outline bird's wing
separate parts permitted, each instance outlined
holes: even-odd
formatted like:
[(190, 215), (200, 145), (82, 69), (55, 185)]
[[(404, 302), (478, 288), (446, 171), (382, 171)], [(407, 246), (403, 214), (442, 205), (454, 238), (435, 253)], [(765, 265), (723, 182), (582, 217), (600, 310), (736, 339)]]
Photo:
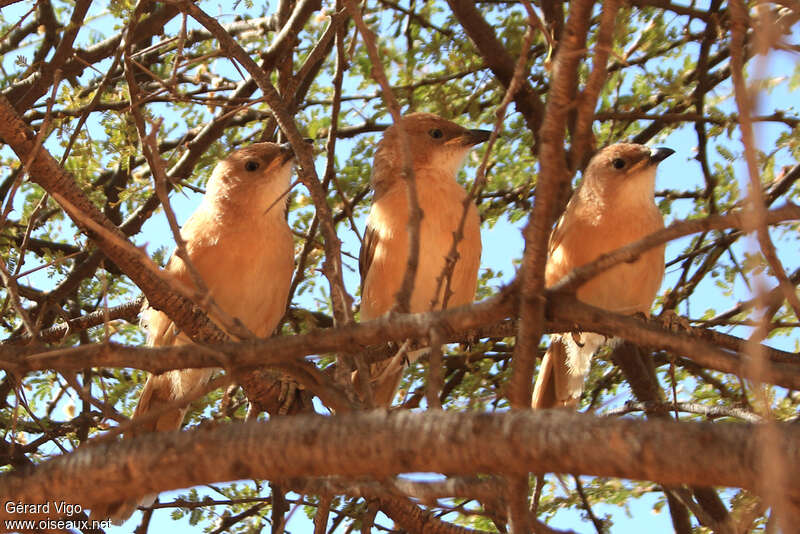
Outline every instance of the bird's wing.
[[(143, 389), (134, 414), (134, 419), (142, 417), (152, 411), (159, 410), (164, 405), (175, 400), (205, 381), (211, 374), (210, 370), (197, 370), (185, 369), (150, 375)], [(147, 329), (147, 342), (149, 346), (165, 346), (190, 343), (189, 337), (181, 332), (169, 317), (163, 312), (149, 307), (143, 313), (143, 324)], [(182, 409), (170, 410), (150, 422), (141, 424), (132, 432), (133, 436), (139, 433), (168, 430), (179, 428), (187, 408)], [(166, 269), (172, 276), (176, 283), (187, 285), (191, 283), (185, 264), (180, 258), (173, 254), (167, 264)]]
[(562, 213), (550, 235), (548, 245), (548, 254), (550, 255), (562, 244), (563, 240), (569, 229), (569, 225), (565, 223), (567, 210), (569, 210), (569, 204), (564, 213)]
[[(142, 325), (147, 331), (147, 344), (150, 346), (166, 346), (174, 344), (180, 331), (172, 321), (166, 314), (151, 307), (149, 307), (143, 310), (142, 321)], [(173, 253), (168, 262), (165, 269), (178, 284), (182, 284), (191, 285), (191, 280), (183, 261)]]
[(380, 240), (379, 232), (368, 222), (365, 232), (359, 256), (359, 270), (361, 278), (362, 294), (367, 276), (372, 263), (375, 252)]

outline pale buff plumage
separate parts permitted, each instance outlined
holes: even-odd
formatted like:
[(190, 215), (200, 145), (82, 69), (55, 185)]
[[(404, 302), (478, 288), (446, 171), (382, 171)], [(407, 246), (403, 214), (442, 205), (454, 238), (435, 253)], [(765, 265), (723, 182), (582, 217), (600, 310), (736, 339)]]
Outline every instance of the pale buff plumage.
[[(271, 143), (258, 143), (235, 151), (215, 167), (200, 205), (180, 230), (191, 262), (200, 275), (216, 305), (231, 318), (236, 318), (257, 337), (267, 337), (272, 333), (285, 311), (293, 267), (293, 238), (285, 216), (285, 201), (281, 201), (290, 184), (293, 154), (289, 148)], [(165, 404), (184, 396), (208, 382), (212, 369), (183, 369), (150, 376), (144, 387), (134, 414), (134, 420), (159, 409)], [(148, 333), (147, 342), (150, 347), (190, 343), (190, 339), (175, 326), (166, 314), (151, 308), (144, 311), (143, 323)], [(148, 432), (180, 429), (187, 408), (168, 411), (154, 420), (136, 426), (130, 435)], [(194, 284), (186, 264), (177, 255), (173, 255), (165, 268), (178, 283), (193, 289)], [(117, 521), (127, 519), (138, 504), (130, 501), (92, 512), (94, 519), (109, 517)], [(219, 324), (227, 323), (211, 314), (210, 318)]]
[[(467, 192), (456, 181), (456, 176), (470, 148), (488, 138), (488, 131), (469, 130), (435, 115), (426, 113), (413, 113), (402, 117), (402, 124), (408, 137), (419, 204), (424, 214), (420, 227), (420, 251), (418, 267), (410, 300), (410, 313), (430, 311), (432, 301), (436, 300), (438, 310), (443, 307), (443, 287), (436, 296), (437, 281), (445, 268), (445, 259), (452, 247), (453, 235), (459, 225)], [(397, 127), (386, 129), (375, 156), (372, 178), (374, 196), (360, 257), (362, 284), (361, 319), (368, 320), (381, 316), (392, 309), (403, 280), (408, 258), (408, 211), (407, 185), (401, 174), (403, 159)], [(459, 258), (454, 268), (450, 286), (452, 294), (447, 301), (448, 308), (469, 303), (474, 299), (481, 253), (480, 222), (476, 207), (470, 203), (464, 227), (464, 233), (458, 247)], [(375, 404), (385, 406), (390, 404), (402, 376), (403, 358), (395, 358), (371, 366), (371, 375)], [(408, 355), (411, 361), (420, 354), (416, 352)]]
[[(657, 164), (674, 152), (669, 149), (650, 149), (642, 145), (622, 143), (609, 146), (598, 153), (587, 166), (582, 184), (574, 194), (551, 236), (545, 280), (547, 286), (553, 285), (573, 269), (589, 263), (601, 255), (637, 240), (664, 227), (663, 218), (653, 199)], [(618, 313), (631, 314), (639, 312), (648, 314), (664, 275), (664, 245), (648, 250), (632, 263), (621, 263), (603, 272), (578, 288), (576, 297), (583, 302)], [(574, 407), (579, 400), (592, 355), (606, 341), (603, 336), (591, 333), (554, 335), (542, 362), (535, 386), (532, 404), (534, 408)]]

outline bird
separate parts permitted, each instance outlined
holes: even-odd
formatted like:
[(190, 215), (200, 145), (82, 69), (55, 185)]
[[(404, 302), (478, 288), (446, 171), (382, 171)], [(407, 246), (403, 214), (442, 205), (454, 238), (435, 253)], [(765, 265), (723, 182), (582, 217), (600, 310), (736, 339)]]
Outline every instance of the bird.
[[(468, 193), (455, 179), (470, 149), (488, 139), (490, 131), (469, 129), (431, 113), (414, 112), (399, 118), (408, 141), (419, 206), (424, 214), (419, 229), (419, 262), (410, 299), (410, 313), (427, 312), (433, 309), (467, 304), (474, 300), (481, 254), (480, 218), (475, 203), (469, 202), (450, 282), (450, 293), (446, 296), (441, 278), (454, 241), (454, 233), (459, 227)], [(362, 286), (360, 320), (376, 319), (393, 309), (406, 270), (409, 250), (407, 183), (402, 174), (404, 159), (400, 135), (397, 124), (387, 128), (377, 146), (372, 169), (371, 184), (374, 194), (359, 258)], [(389, 406), (399, 385), (405, 363), (414, 361), (423, 351), (414, 351), (405, 357), (399, 356), (370, 365), (370, 381), (373, 386), (373, 400), (376, 406)]]
[[(196, 211), (187, 219), (180, 232), (190, 263), (199, 275), (219, 309), (236, 320), (256, 337), (270, 336), (285, 312), (294, 264), (294, 248), (293, 237), (286, 218), (286, 196), (294, 163), (294, 154), (289, 146), (263, 142), (237, 149), (216, 165), (208, 181), (205, 193)], [(206, 384), (213, 373), (213, 369), (181, 369), (150, 375), (143, 388), (132, 418), (134, 422)], [(164, 312), (149, 307), (143, 311), (143, 324), (147, 331), (147, 345), (153, 347), (192, 343)], [(134, 426), (129, 435), (175, 430), (181, 427), (187, 408), (169, 410), (153, 419)], [(101, 519), (109, 518), (119, 525), (134, 512), (140, 501), (117, 502), (103, 509), (94, 510), (92, 516)], [(188, 265), (174, 252), (165, 268), (174, 281), (190, 290), (197, 290)], [(223, 323), (210, 312), (209, 317), (218, 324)], [(152, 502), (156, 496), (148, 496), (144, 502)]]
[[(604, 254), (640, 239), (664, 227), (663, 217), (654, 200), (656, 171), (659, 163), (674, 153), (672, 149), (662, 147), (652, 149), (640, 144), (618, 143), (603, 148), (591, 159), (584, 172), (582, 182), (571, 198), (550, 236), (548, 260), (545, 269), (545, 285), (549, 288), (574, 269), (589, 263)], [(650, 308), (661, 284), (665, 269), (664, 245), (646, 250), (634, 262), (617, 264), (581, 285), (576, 292), (576, 298), (585, 303), (617, 313), (649, 315)], [(561, 333), (551, 336), (551, 343), (543, 358), (533, 391), (532, 408), (537, 409), (554, 408), (575, 408), (580, 398), (593, 354), (608, 341), (600, 333)]]

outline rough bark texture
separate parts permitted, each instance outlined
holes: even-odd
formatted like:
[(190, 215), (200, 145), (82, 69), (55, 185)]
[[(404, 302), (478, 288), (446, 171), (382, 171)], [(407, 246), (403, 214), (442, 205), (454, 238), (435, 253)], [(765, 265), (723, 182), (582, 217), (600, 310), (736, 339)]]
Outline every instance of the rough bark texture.
[[(0, 492), (24, 503), (43, 503), (54, 495), (67, 495), (86, 507), (118, 497), (120, 493), (136, 496), (204, 483), (255, 477), (275, 480), (323, 475), (384, 477), (407, 472), (440, 472), (455, 474), (499, 473), (509, 475), (554, 472), (653, 480), (666, 485), (678, 484), (735, 486), (757, 490), (761, 479), (758, 469), (760, 453), (754, 425), (615, 420), (552, 411), (497, 414), (378, 412), (333, 416), (298, 416), (259, 423), (227, 425), (223, 428), (159, 434), (81, 448), (74, 453), (0, 478)], [(778, 446), (786, 452), (785, 471), (792, 477), (800, 477), (800, 429), (786, 425), (777, 429)], [(0, 520), (10, 517), (3, 509)]]

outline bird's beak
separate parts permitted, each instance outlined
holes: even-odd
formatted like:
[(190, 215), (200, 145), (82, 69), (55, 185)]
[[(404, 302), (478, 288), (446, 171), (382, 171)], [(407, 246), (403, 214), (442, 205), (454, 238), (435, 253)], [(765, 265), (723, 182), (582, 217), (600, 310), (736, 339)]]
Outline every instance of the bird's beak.
[(650, 164), (657, 164), (676, 152), (672, 149), (664, 147), (659, 147), (651, 150), (650, 159)]
[(488, 130), (472, 129), (467, 131), (462, 137), (462, 139), (465, 145), (472, 146), (482, 143), (488, 140), (491, 133), (492, 132)]

